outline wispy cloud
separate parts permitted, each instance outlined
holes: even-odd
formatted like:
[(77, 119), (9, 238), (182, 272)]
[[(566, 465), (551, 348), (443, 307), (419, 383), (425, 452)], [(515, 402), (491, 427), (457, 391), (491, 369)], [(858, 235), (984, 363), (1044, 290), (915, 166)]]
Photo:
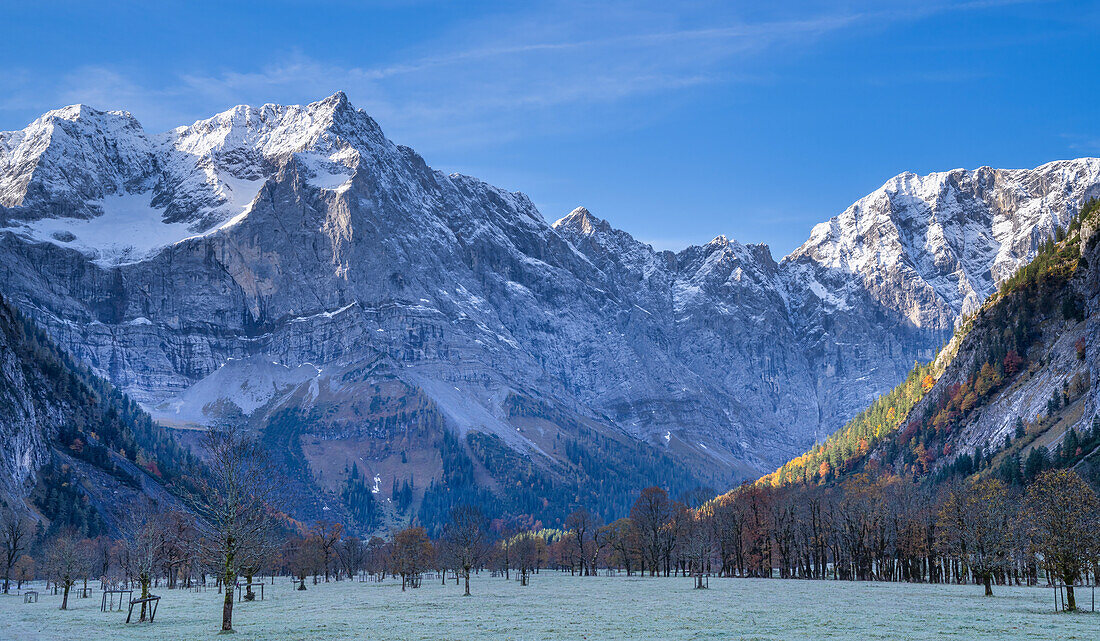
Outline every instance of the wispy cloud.
[(107, 65), (77, 67), (56, 78), (45, 78), (10, 70), (0, 77), (0, 110), (27, 109), (30, 104), (57, 106), (74, 102), (131, 110), (149, 129), (158, 130), (185, 123), (238, 103), (303, 103), (344, 89), (355, 104), (369, 111), (395, 139), (429, 151), (502, 144), (519, 137), (540, 136), (598, 128), (643, 126), (652, 115), (631, 104), (638, 97), (680, 93), (705, 84), (764, 82), (775, 59), (805, 53), (818, 39), (855, 28), (880, 28), (892, 22), (916, 19), (940, 12), (987, 7), (997, 0), (963, 3), (878, 3), (837, 11), (829, 7), (793, 12), (811, 16), (747, 15), (722, 4), (696, 3), (685, 5), (622, 3), (596, 6), (581, 2), (547, 2), (530, 9), (468, 20), (446, 33), (397, 53), (392, 60), (372, 65), (355, 65), (294, 49), (250, 69), (196, 70), (159, 80), (140, 79)]
[(1081, 153), (1094, 154), (1100, 154), (1100, 136), (1093, 134), (1088, 135), (1076, 134), (1062, 134), (1062, 138), (1066, 140), (1068, 149)]
[(680, 92), (699, 86), (719, 83), (758, 82), (766, 75), (767, 57), (810, 45), (815, 39), (850, 26), (859, 15), (829, 14), (807, 19), (748, 21), (732, 18), (726, 25), (668, 28), (677, 21), (664, 13), (620, 10), (596, 25), (569, 17), (577, 13), (557, 7), (538, 12), (482, 19), (434, 42), (418, 45), (395, 62), (369, 66), (347, 66), (296, 52), (256, 70), (188, 74), (180, 78), (180, 93), (207, 104), (277, 101), (302, 102), (344, 89), (355, 104), (372, 113), (395, 138), (427, 150), (501, 144), (519, 137), (545, 136), (594, 128), (645, 126), (652, 114), (630, 109), (625, 117), (612, 118), (608, 112), (635, 98)]

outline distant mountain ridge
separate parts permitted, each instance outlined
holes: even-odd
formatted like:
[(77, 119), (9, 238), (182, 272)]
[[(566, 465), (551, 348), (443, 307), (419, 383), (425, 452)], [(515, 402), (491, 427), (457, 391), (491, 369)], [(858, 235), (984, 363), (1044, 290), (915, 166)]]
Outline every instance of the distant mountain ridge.
[[(150, 137), (130, 115), (78, 106), (50, 112), (22, 131), (0, 133), (0, 289), (76, 356), (140, 401), (160, 420), (183, 427), (233, 421), (263, 431), (276, 416), (313, 416), (298, 428), (307, 481), (337, 493), (345, 466), (355, 461), (384, 484), (411, 475), (379, 442), (384, 399), (349, 414), (353, 400), (370, 394), (438, 412), (446, 429), (459, 434), (478, 468), (478, 484), (501, 491), (487, 451), (471, 445), (470, 434), (490, 435), (557, 484), (580, 473), (559, 443), (591, 428), (603, 438), (635, 440), (702, 482), (719, 486), (769, 471), (830, 432), (904, 377), (915, 359), (930, 359), (956, 324), (1085, 200), (1100, 193), (1100, 158), (1059, 161), (1031, 170), (957, 170), (920, 177), (904, 173), (814, 230), (806, 244), (778, 263), (764, 245), (743, 245), (724, 237), (677, 252), (659, 252), (580, 208), (550, 225), (525, 195), (496, 188), (470, 177), (433, 171), (414, 151), (388, 141), (374, 121), (339, 93), (309, 106), (238, 107), (193, 125)], [(444, 475), (436, 436), (416, 445), (426, 453), (416, 472), (423, 483)]]

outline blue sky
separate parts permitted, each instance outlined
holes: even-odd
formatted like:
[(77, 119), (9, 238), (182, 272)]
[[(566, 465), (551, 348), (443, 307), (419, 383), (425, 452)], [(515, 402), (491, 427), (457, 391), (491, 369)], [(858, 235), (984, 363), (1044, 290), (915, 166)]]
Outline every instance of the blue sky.
[(580, 205), (660, 248), (676, 248), (724, 234), (744, 242), (767, 242), (778, 259), (804, 241), (812, 227), (903, 170), (925, 173), (962, 166), (1032, 167), (1059, 158), (1100, 155), (1100, 2), (1019, 2), (984, 0), (965, 2), (745, 2), (444, 2), (391, 0), (317, 3), (270, 0), (263, 2), (0, 3), (0, 130), (19, 129), (48, 109), (76, 102), (133, 112), (151, 132), (185, 124), (240, 103), (305, 103), (344, 89), (353, 103), (371, 113), (393, 140), (416, 148), (435, 168), (466, 173), (531, 195), (549, 221)]

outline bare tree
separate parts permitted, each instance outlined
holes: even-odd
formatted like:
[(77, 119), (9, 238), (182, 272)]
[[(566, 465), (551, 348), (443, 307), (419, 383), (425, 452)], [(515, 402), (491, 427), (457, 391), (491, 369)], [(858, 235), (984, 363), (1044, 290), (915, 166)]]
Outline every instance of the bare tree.
[(568, 515), (565, 522), (565, 530), (572, 535), (570, 542), (574, 548), (574, 556), (578, 561), (580, 575), (596, 575), (595, 568), (590, 566), (589, 557), (592, 550), (595, 546), (593, 538), (599, 525), (598, 518), (586, 509), (580, 508)]
[(367, 556), (366, 549), (363, 542), (357, 537), (353, 536), (349, 536), (344, 538), (336, 548), (337, 556), (344, 571), (349, 579), (354, 578), (365, 565)]
[(324, 520), (316, 522), (309, 532), (316, 537), (321, 552), (324, 577), (325, 582), (329, 582), (329, 574), (337, 557), (337, 548), (343, 533), (343, 525)]
[(83, 563), (81, 545), (81, 540), (75, 531), (68, 531), (59, 534), (48, 544), (45, 552), (46, 566), (55, 583), (60, 584), (63, 591), (63, 597), (60, 609), (67, 610), (69, 592), (79, 575)]
[(268, 528), (257, 536), (250, 545), (240, 548), (237, 557), (237, 574), (245, 578), (245, 590), (244, 599), (251, 602), (256, 598), (252, 588), (254, 578), (263, 567), (267, 566), (276, 555), (278, 544), (272, 530)]
[[(150, 596), (150, 587), (154, 574), (164, 561), (166, 549), (165, 523), (151, 506), (145, 505), (131, 511), (124, 525), (125, 544), (128, 551), (131, 566), (137, 577), (140, 588), (140, 598), (144, 599)], [(147, 617), (146, 603), (142, 602), (139, 621), (145, 621)]]
[(654, 576), (659, 570), (660, 561), (663, 555), (665, 538), (664, 530), (673, 517), (673, 506), (666, 492), (658, 487), (650, 487), (643, 490), (631, 509), (630, 517), (637, 528), (644, 561), (649, 567), (650, 575)]
[(271, 481), (272, 471), (265, 452), (253, 439), (233, 431), (213, 428), (206, 434), (205, 445), (209, 473), (204, 481), (202, 500), (195, 506), (201, 515), (211, 559), (215, 560), (225, 589), (222, 611), (222, 631), (232, 631), (233, 591), (239, 565), (238, 556), (265, 541), (274, 523), (271, 511), (275, 496), (275, 486)]
[(715, 549), (715, 536), (713, 520), (701, 512), (688, 512), (685, 518), (682, 547), (688, 570), (695, 579), (695, 589), (705, 588), (703, 579), (707, 571)]
[(724, 500), (719, 499), (708, 508), (712, 513), (718, 533), (717, 543), (722, 566), (722, 573), (726, 576), (743, 575), (745, 570), (745, 548), (744, 543), (745, 511), (742, 501)]
[(80, 566), (79, 577), (82, 581), (82, 597), (88, 597), (88, 585), (89, 577), (93, 575), (98, 565), (97, 547), (95, 541), (84, 537), (80, 542), (79, 548), (80, 560)]
[(473, 567), (482, 565), (489, 550), (488, 540), (485, 528), (485, 520), (482, 514), (476, 507), (465, 505), (452, 509), (450, 522), (444, 527), (444, 538), (457, 570), (461, 570), (465, 584), (465, 596), (470, 596), (470, 572)]
[(101, 535), (92, 540), (92, 551), (93, 555), (92, 570), (92, 575), (101, 581), (101, 588), (105, 588), (111, 569), (116, 542), (105, 535)]
[(175, 588), (180, 579), (184, 579), (184, 587), (191, 587), (192, 576), (196, 561), (201, 554), (199, 537), (194, 518), (189, 514), (178, 511), (170, 511), (161, 518), (165, 528), (165, 548), (164, 561), (166, 577), (170, 588)]
[(4, 570), (3, 593), (8, 594), (12, 571), (21, 553), (26, 550), (32, 534), (31, 520), (23, 514), (5, 506), (0, 512), (0, 542), (4, 556)]
[[(589, 566), (592, 576), (597, 576), (599, 565), (602, 558), (606, 562), (607, 552), (610, 548), (610, 543), (611, 539), (610, 532), (603, 526), (598, 526), (593, 533), (589, 553)], [(600, 523), (597, 519), (596, 524)]]
[(686, 531), (691, 513), (687, 506), (680, 502), (675, 501), (670, 504), (671, 516), (666, 524), (661, 530), (662, 554), (664, 560), (665, 576), (669, 576), (672, 565), (672, 557)]

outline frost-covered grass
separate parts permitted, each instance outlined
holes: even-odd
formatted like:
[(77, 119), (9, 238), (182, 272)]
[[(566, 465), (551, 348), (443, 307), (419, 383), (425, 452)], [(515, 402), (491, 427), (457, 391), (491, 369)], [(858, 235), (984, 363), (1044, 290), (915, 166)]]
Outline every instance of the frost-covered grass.
[[(543, 572), (528, 586), (483, 575), (472, 580), (473, 597), (463, 598), (459, 587), (426, 580), (422, 588), (401, 593), (398, 580), (375, 583), (342, 582), (317, 585), (298, 593), (287, 578), (268, 586), (265, 601), (236, 605), (236, 639), (332, 640), (337, 639), (377, 640), (634, 639), (994, 639), (1100, 639), (1100, 614), (1054, 614), (1051, 590), (1038, 588), (996, 588), (997, 596), (983, 598), (980, 587), (737, 579), (711, 579), (709, 591), (693, 591), (691, 578), (573, 577)], [(199, 593), (161, 589), (162, 603), (154, 624), (125, 625), (125, 613), (100, 613), (98, 593), (87, 599), (71, 598), (71, 611), (59, 612), (60, 596), (43, 595), (39, 604), (24, 604), (19, 596), (0, 597), (0, 639), (82, 640), (117, 639), (195, 640), (215, 638), (220, 622), (220, 597), (215, 590)], [(1085, 589), (1079, 597), (1088, 608), (1091, 594)]]

